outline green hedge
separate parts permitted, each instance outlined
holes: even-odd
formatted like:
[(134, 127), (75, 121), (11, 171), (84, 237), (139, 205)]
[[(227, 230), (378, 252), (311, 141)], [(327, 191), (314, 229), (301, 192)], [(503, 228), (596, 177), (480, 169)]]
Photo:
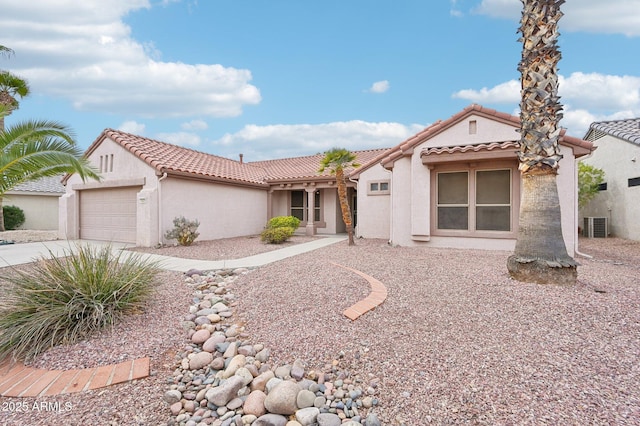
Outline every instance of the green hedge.
[(16, 206), (8, 205), (10, 206), (3, 206), (3, 212), (5, 228), (7, 230), (13, 230), (17, 229), (24, 224), (25, 220), (25, 216), (24, 211), (20, 208)]

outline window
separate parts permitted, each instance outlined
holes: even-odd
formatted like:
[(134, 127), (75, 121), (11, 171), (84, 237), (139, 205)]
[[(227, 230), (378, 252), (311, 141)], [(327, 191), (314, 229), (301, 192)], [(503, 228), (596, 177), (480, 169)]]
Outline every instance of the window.
[(635, 177), (637, 178), (632, 178), (628, 179), (628, 187), (640, 186), (640, 177)]
[[(304, 222), (308, 219), (306, 213), (308, 206), (308, 196), (306, 191), (302, 190), (291, 191), (291, 199), (290, 214)], [(321, 218), (321, 195), (319, 190), (314, 191), (314, 222), (320, 222)]]
[(390, 193), (390, 185), (389, 181), (372, 181), (368, 183), (368, 195), (385, 195)]
[(436, 194), (435, 198), (436, 220), (436, 230), (451, 231), (465, 231), (472, 233), (477, 231), (512, 232), (513, 210), (512, 201), (512, 168), (493, 170), (477, 170), (473, 169), (462, 171), (440, 172), (436, 173)]
[(606, 191), (607, 189), (607, 184), (605, 181), (604, 183), (600, 183), (598, 186), (598, 191)]

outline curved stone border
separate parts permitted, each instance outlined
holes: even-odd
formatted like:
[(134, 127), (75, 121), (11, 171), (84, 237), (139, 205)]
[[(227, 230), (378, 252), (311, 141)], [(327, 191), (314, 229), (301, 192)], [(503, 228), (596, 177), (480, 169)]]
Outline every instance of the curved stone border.
[(18, 362), (13, 364), (7, 360), (0, 364), (0, 395), (6, 397), (33, 397), (49, 395), (57, 395), (77, 392), (105, 387), (119, 383), (127, 382), (149, 376), (150, 366), (150, 358), (146, 357), (116, 364), (92, 368), (69, 370), (45, 370), (28, 367)]
[(352, 320), (356, 319), (365, 313), (376, 308), (378, 306), (384, 302), (387, 296), (387, 289), (380, 281), (360, 271), (332, 262), (330, 263), (353, 272), (359, 275), (367, 280), (371, 287), (371, 292), (367, 297), (348, 308), (343, 313), (345, 316)]

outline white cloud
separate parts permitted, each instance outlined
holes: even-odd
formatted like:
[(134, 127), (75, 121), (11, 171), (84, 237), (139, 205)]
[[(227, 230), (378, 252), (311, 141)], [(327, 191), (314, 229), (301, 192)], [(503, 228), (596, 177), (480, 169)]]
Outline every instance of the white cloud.
[(248, 125), (236, 133), (225, 135), (221, 138), (212, 142), (215, 147), (214, 151), (230, 158), (236, 158), (238, 153), (243, 153), (246, 161), (254, 161), (277, 158), (287, 158), (302, 155), (312, 155), (323, 152), (337, 146), (346, 148), (350, 150), (357, 150), (392, 147), (421, 130), (425, 127), (417, 124), (407, 126), (397, 123), (381, 122), (375, 123), (356, 120), (351, 121), (316, 124), (270, 125), (266, 126)]
[(185, 132), (176, 132), (174, 133), (158, 133), (154, 138), (154, 139), (176, 145), (183, 146), (191, 147), (195, 147), (199, 146), (201, 142), (201, 137), (193, 133)]
[[(561, 30), (597, 33), (622, 34), (629, 36), (640, 36), (640, 0), (568, 0), (561, 8), (564, 15), (559, 25)], [(482, 0), (481, 4), (473, 12), (500, 18), (519, 20), (522, 9), (522, 5), (519, 0)]]
[(487, 88), (485, 87), (479, 90), (469, 89), (460, 90), (452, 95), (453, 98), (466, 99), (478, 104), (487, 103), (508, 103), (519, 102), (520, 82), (512, 80), (498, 85), (492, 88)]
[(261, 102), (259, 90), (248, 82), (253, 78), (249, 70), (231, 68), (218, 64), (189, 64), (177, 62), (166, 62), (159, 60), (161, 54), (152, 43), (140, 43), (131, 37), (131, 29), (123, 21), (124, 16), (136, 10), (151, 7), (147, 0), (85, 0), (81, 2), (66, 0), (31, 0), (27, 2), (0, 0), (0, 41), (17, 52), (11, 63), (12, 71), (28, 79), (33, 92), (70, 100), (76, 109), (106, 112), (115, 112), (152, 118), (198, 115), (218, 117), (239, 116), (244, 106)]
[[(576, 72), (566, 77), (559, 75), (559, 93), (564, 109), (564, 117), (561, 124), (573, 135), (583, 137), (591, 122), (596, 121), (636, 117), (640, 116), (640, 77), (608, 75), (596, 73), (587, 73)], [(453, 94), (453, 98), (466, 99), (474, 103), (485, 104), (505, 103), (520, 104), (520, 85), (518, 81), (512, 80), (490, 88), (483, 88), (479, 90), (468, 89), (459, 91)]]
[(204, 121), (195, 119), (188, 122), (182, 123), (180, 127), (184, 130), (190, 131), (199, 130), (204, 130), (208, 129), (208, 124)]
[(142, 136), (145, 133), (146, 125), (138, 122), (129, 120), (122, 123), (118, 128), (118, 130), (129, 133)]
[(372, 85), (368, 90), (368, 92), (373, 93), (383, 93), (387, 92), (390, 88), (390, 82), (386, 80), (381, 80), (383, 81), (378, 81), (372, 84)]

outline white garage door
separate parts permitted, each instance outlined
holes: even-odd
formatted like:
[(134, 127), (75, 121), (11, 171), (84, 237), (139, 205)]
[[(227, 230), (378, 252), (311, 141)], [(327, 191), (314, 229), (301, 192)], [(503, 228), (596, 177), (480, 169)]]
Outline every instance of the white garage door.
[(125, 187), (123, 188), (96, 189), (80, 191), (80, 238), (89, 240), (112, 241), (117, 242), (136, 243), (136, 208), (137, 194), (141, 187)]

